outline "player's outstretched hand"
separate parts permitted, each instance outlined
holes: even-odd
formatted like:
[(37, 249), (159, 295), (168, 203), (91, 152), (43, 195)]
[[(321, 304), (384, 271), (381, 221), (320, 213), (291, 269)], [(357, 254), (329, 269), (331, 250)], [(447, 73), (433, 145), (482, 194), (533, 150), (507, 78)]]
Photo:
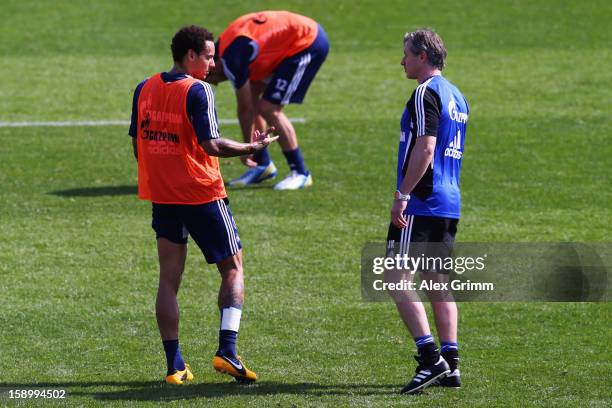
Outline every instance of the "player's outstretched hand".
[(262, 150), (269, 145), (277, 140), (278, 140), (279, 136), (274, 136), (272, 135), (274, 131), (274, 127), (271, 127), (264, 131), (254, 130), (252, 137), (254, 147), (256, 151)]

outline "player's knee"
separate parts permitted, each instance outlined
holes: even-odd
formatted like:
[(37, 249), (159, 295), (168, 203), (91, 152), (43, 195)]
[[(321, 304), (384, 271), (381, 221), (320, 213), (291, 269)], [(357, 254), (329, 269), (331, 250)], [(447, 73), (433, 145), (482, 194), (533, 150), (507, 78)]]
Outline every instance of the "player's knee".
[(222, 279), (225, 281), (231, 282), (238, 281), (238, 280), (242, 281), (243, 277), (243, 271), (241, 266), (237, 266), (229, 269), (222, 273)]
[(172, 272), (168, 271), (163, 272), (160, 274), (159, 285), (159, 290), (171, 290), (176, 293), (180, 286), (182, 275), (182, 270), (180, 271), (176, 271)]
[(226, 263), (220, 270), (221, 277), (224, 284), (229, 286), (242, 285), (243, 279), (243, 270), (242, 266), (240, 262), (231, 262), (230, 264)]
[(457, 315), (457, 306), (452, 297), (452, 292), (448, 298), (438, 299), (431, 301), (432, 308), (436, 314), (447, 315)]
[(387, 292), (393, 300), (396, 305), (408, 304), (409, 305), (420, 302), (420, 298), (417, 292), (410, 290), (393, 290), (387, 289)]

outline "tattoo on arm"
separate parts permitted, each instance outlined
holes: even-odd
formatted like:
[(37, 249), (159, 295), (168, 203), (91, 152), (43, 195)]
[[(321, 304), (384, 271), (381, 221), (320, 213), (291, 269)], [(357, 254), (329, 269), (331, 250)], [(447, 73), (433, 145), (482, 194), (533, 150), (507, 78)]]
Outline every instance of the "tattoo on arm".
[(202, 142), (202, 145), (206, 152), (210, 155), (221, 157), (232, 157), (254, 153), (256, 149), (253, 143), (242, 143), (223, 138), (218, 138)]

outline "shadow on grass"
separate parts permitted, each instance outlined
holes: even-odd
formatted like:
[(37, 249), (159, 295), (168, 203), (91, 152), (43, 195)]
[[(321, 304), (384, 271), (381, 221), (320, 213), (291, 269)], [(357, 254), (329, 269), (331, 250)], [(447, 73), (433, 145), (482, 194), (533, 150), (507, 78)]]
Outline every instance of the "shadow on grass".
[[(125, 185), (119, 186), (108, 186), (92, 187), (76, 188), (63, 190), (59, 190), (48, 192), (48, 194), (64, 197), (95, 197), (108, 196), (131, 195), (136, 195), (138, 191), (137, 186)], [(257, 185), (243, 186), (227, 187), (227, 191), (266, 190), (273, 190), (273, 184), (255, 184)]]
[[(223, 398), (229, 396), (259, 396), (285, 394), (320, 396), (345, 395), (389, 395), (397, 393), (399, 384), (332, 384), (298, 383), (293, 384), (270, 381), (264, 381), (249, 385), (243, 385), (235, 382), (229, 383), (193, 383), (182, 386), (171, 386), (159, 381), (96, 381), (86, 382), (0, 383), (0, 388), (20, 389), (29, 388), (44, 388), (67, 389), (68, 398), (72, 396), (92, 397), (98, 400), (110, 400), (163, 401), (203, 398)], [(104, 391), (87, 388), (106, 387), (113, 387), (130, 388), (114, 391)]]
[(120, 186), (105, 186), (95, 187), (77, 188), (64, 190), (60, 190), (49, 192), (48, 194), (65, 197), (92, 197), (107, 196), (130, 195), (137, 195), (137, 186), (125, 185)]

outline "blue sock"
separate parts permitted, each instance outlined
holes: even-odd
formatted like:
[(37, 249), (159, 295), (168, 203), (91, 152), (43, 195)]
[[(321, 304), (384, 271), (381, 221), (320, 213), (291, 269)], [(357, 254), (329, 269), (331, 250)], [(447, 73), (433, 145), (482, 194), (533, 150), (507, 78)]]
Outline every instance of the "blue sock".
[(168, 375), (173, 374), (177, 370), (185, 370), (185, 364), (180, 351), (179, 343), (178, 339), (176, 340), (171, 340), (163, 341), (163, 345), (166, 356), (167, 362), (167, 369)]
[(266, 166), (270, 164), (271, 160), (267, 148), (263, 148), (265, 149), (259, 151), (254, 154), (254, 158), (258, 165), (261, 166)]
[(283, 153), (285, 156), (290, 169), (296, 171), (300, 174), (307, 175), (308, 172), (305, 166), (303, 158), (299, 147), (294, 150), (288, 151), (284, 151)]
[(458, 351), (458, 343), (452, 342), (441, 342), (441, 353), (445, 353), (451, 351)]
[(230, 330), (219, 330), (219, 350), (218, 352), (226, 356), (232, 357), (236, 357), (237, 354), (236, 349), (236, 344), (238, 332)]

